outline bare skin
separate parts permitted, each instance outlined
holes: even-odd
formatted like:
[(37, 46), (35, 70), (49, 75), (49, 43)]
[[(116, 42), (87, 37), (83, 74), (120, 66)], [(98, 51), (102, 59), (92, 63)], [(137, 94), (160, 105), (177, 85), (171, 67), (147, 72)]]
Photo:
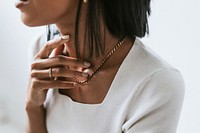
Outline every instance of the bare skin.
[[(128, 53), (132, 46), (133, 40), (128, 38), (126, 40), (120, 49), (114, 54), (112, 56), (95, 76), (89, 81), (87, 85), (81, 85), (77, 84), (71, 80), (74, 76), (78, 79), (83, 79), (90, 75), (82, 70), (88, 69), (92, 71), (100, 64), (102, 60), (111, 49), (115, 46), (119, 39), (113, 36), (106, 29), (105, 48), (105, 53), (99, 57), (93, 57), (88, 64), (87, 59), (77, 59), (76, 57), (74, 41), (74, 31), (75, 25), (76, 11), (78, 3), (78, 0), (51, 0), (53, 1), (45, 0), (27, 0), (30, 2), (28, 4), (22, 7), (18, 7), (22, 13), (22, 20), (26, 25), (31, 26), (37, 26), (55, 23), (57, 27), (60, 32), (65, 39), (58, 38), (58, 39), (47, 42), (43, 48), (39, 52), (36, 56), (34, 61), (31, 67), (30, 80), (28, 91), (26, 108), (28, 116), (28, 124), (27, 133), (46, 133), (47, 131), (45, 120), (45, 109), (43, 106), (46, 96), (47, 92), (49, 88), (60, 88), (59, 92), (64, 95), (69, 96), (73, 100), (77, 102), (88, 104), (97, 104), (102, 103), (118, 70), (121, 64)], [(80, 47), (83, 48), (84, 46), (84, 40), (83, 36), (85, 27), (85, 17), (87, 6), (85, 3), (81, 11), (79, 32), (80, 36), (79, 40), (80, 42)], [(52, 77), (63, 77), (56, 80), (49, 79), (49, 69), (52, 68)], [(69, 52), (69, 56), (65, 56), (61, 55), (63, 52), (65, 48)], [(48, 56), (53, 52), (53, 58)], [(89, 50), (90, 49), (86, 50), (86, 55), (88, 54)], [(56, 9), (56, 13), (54, 10), (51, 9)], [(100, 27), (103, 28), (103, 25)]]

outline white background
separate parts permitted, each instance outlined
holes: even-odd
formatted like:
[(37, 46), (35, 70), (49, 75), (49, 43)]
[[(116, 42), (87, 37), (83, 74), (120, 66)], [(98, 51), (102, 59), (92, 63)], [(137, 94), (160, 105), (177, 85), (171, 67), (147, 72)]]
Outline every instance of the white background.
[[(199, 39), (200, 23), (200, 0), (154, 0), (152, 3), (152, 14), (149, 21), (150, 23), (150, 35), (142, 40), (161, 56), (181, 71), (184, 77), (186, 86), (185, 97), (177, 133), (200, 133), (200, 84), (199, 86), (200, 78), (200, 43)], [(24, 131), (26, 120), (26, 115), (24, 109), (24, 105), (28, 75), (28, 48), (31, 39), (40, 32), (45, 32), (45, 27), (35, 28), (30, 28), (23, 25), (20, 20), (20, 13), (14, 6), (14, 0), (1, 0), (0, 3), (0, 133), (23, 133)]]

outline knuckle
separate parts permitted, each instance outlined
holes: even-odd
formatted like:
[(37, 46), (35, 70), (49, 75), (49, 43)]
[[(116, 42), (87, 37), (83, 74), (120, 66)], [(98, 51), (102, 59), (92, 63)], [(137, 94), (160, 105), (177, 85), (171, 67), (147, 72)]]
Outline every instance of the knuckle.
[(62, 56), (58, 56), (56, 59), (56, 61), (59, 65), (59, 63), (63, 63), (64, 62), (64, 58)]
[(34, 78), (32, 80), (32, 85), (31, 83), (32, 88), (37, 89), (40, 85), (40, 81)]
[(42, 62), (41, 61), (43, 60), (39, 59), (37, 59), (33, 61), (31, 65), (31, 69), (35, 69), (39, 68), (39, 67)]
[(37, 68), (38, 64), (39, 63), (34, 62), (31, 64), (31, 68), (32, 70), (36, 68)]
[(35, 70), (32, 70), (30, 74), (31, 77), (33, 78), (37, 76), (37, 74)]
[(61, 71), (62, 71), (61, 68), (55, 68), (54, 67), (53, 72), (56, 76), (60, 75)]

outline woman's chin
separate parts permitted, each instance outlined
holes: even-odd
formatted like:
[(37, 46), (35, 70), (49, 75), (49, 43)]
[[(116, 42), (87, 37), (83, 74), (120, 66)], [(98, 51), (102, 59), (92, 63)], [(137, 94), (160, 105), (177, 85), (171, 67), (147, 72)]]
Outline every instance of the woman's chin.
[(32, 19), (35, 17), (26, 17), (26, 16), (22, 14), (21, 16), (21, 20), (23, 23), (25, 25), (29, 27), (33, 27), (47, 25), (44, 23), (42, 23), (37, 20), (39, 19)]
[(29, 27), (36, 27), (37, 25), (31, 23), (27, 23), (27, 22), (22, 20), (23, 24)]

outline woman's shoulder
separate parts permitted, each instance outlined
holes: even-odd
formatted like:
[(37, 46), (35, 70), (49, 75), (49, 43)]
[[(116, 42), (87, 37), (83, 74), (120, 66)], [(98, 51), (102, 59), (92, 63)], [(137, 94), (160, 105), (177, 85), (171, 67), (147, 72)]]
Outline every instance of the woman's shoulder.
[[(129, 76), (128, 80), (126, 80), (128, 85), (125, 97), (126, 98), (125, 102), (128, 103), (127, 122), (123, 126), (124, 130), (134, 131), (139, 130), (157, 132), (163, 132), (159, 130), (168, 129), (172, 132), (175, 132), (179, 117), (184, 97), (185, 86), (183, 77), (179, 70), (163, 59), (159, 56), (149, 47), (145, 45), (138, 39), (135, 40), (134, 46), (130, 52), (127, 58), (126, 66), (128, 70), (126, 70), (126, 77)], [(134, 126), (138, 124), (141, 125), (149, 125), (145, 127), (143, 126), (140, 127)], [(155, 122), (157, 123), (155, 127)], [(154, 127), (150, 129), (149, 127)]]
[[(133, 87), (134, 86), (139, 86), (136, 88), (144, 88), (148, 87), (152, 88), (156, 89), (154, 90), (155, 92), (159, 92), (163, 90), (168, 90), (169, 92), (167, 93), (176, 93), (174, 92), (181, 93), (179, 92), (184, 93), (184, 80), (182, 75), (180, 71), (175, 67), (166, 61), (158, 55), (149, 47), (144, 44), (137, 38), (136, 38), (135, 42), (131, 50), (126, 58), (124, 62), (124, 67), (121, 68), (126, 72), (122, 75), (124, 75), (128, 76)], [(153, 89), (149, 90), (153, 91)]]
[(140, 39), (137, 38), (135, 42), (136, 47), (138, 56), (139, 56), (141, 57), (137, 59), (144, 62), (143, 63), (145, 62), (145, 65), (149, 66), (147, 67), (151, 66), (151, 68), (174, 68), (174, 66), (173, 66), (164, 59), (159, 55), (151, 48), (143, 43)]
[(151, 75), (159, 71), (163, 71), (167, 70), (170, 72), (176, 71), (179, 72), (178, 69), (169, 63), (164, 59), (161, 57), (148, 46), (143, 43), (139, 38), (136, 38), (133, 46), (129, 53), (124, 62), (126, 64), (128, 64), (126, 68), (135, 73), (134, 75), (140, 75), (143, 77), (147, 77), (145, 76)]

